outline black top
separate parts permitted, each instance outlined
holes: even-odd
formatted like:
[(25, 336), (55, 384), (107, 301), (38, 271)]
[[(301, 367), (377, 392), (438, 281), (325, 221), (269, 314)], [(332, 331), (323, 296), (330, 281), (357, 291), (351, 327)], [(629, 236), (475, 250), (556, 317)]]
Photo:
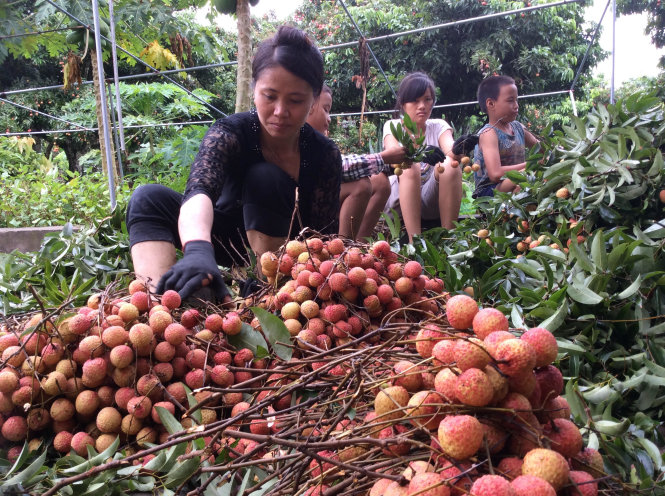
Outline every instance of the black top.
[[(209, 129), (203, 139), (198, 153), (192, 165), (183, 198), (183, 202), (197, 194), (206, 194), (217, 208), (228, 214), (242, 214), (241, 198), (245, 172), (252, 164), (266, 162), (260, 147), (260, 125), (257, 112), (253, 110), (217, 120)], [(333, 142), (313, 129), (308, 123), (300, 129), (299, 144), (301, 160), (299, 174), (299, 211), (304, 225), (326, 234), (338, 232), (339, 195), (342, 169), (341, 153)]]

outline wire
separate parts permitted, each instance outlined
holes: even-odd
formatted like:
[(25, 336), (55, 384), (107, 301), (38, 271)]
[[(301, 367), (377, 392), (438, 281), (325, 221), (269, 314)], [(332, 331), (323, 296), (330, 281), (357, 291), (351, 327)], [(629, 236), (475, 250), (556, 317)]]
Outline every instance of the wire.
[(59, 28), (47, 30), (31, 32), (27, 32), (8, 35), (4, 35), (0, 36), (0, 40), (27, 36), (38, 35), (55, 32), (71, 30), (76, 28), (67, 27)]
[(90, 129), (75, 123), (52, 115), (26, 106), (0, 97), (0, 101), (21, 108), (44, 116), (53, 119), (81, 128), (82, 130), (89, 131)]
[(605, 15), (610, 4), (611, 0), (608, 0), (604, 10), (591, 38), (587, 46), (587, 48), (570, 87), (570, 91), (573, 91), (582, 69), (583, 68), (589, 54), (592, 45), (597, 36)]
[[(225, 117), (228, 115), (196, 95), (188, 89), (181, 85), (176, 81), (168, 77), (161, 75), (173, 84), (181, 88), (194, 98), (198, 100), (210, 108), (214, 110)], [(157, 69), (144, 61), (130, 52), (121, 47), (116, 44), (117, 48), (141, 64), (153, 71), (159, 72)], [(65, 9), (59, 6), (51, 0), (45, 0), (45, 1), (77, 22), (85, 25), (83, 22)], [(110, 43), (114, 43), (115, 42), (100, 34), (100, 37)]]
[(337, 0), (344, 10), (351, 21), (357, 32), (363, 40), (365, 39), (367, 47), (374, 60), (395, 98), (397, 98), (397, 95), (394, 89), (377, 58), (365, 36), (357, 24), (343, 1), (344, 0)]
[[(474, 22), (487, 19), (511, 15), (527, 11), (531, 11), (573, 3), (578, 3), (584, 0), (562, 0), (562, 1), (503, 12), (435, 25), (424, 28), (415, 29), (372, 38), (367, 38), (365, 42), (384, 40), (437, 29)], [(230, 61), (228, 62), (218, 63), (187, 68), (159, 71), (153, 68), (154, 72), (138, 75), (123, 76), (118, 79), (123, 80), (145, 78), (181, 72), (187, 72), (210, 68), (219, 67), (230, 65), (236, 65), (238, 61)], [(0, 97), (27, 92), (58, 89), (62, 88), (61, 84), (43, 87), (0, 92)], [(320, 48), (321, 51), (357, 46), (357, 41), (353, 41)], [(92, 81), (84, 81), (82, 85), (92, 84)], [(140, 62), (145, 64), (142, 60), (138, 59)], [(51, 3), (51, 0), (45, 0)], [(73, 18), (79, 22), (77, 18)]]
[[(162, 127), (213, 124), (215, 120), (201, 120), (199, 121), (189, 121), (139, 125), (126, 125), (125, 129), (155, 128)], [(74, 129), (22, 132), (0, 133), (0, 137), (9, 136), (21, 136), (35, 134), (56, 134), (82, 132), (97, 132), (97, 128), (85, 128), (81, 130)], [(570, 90), (560, 90), (558, 91), (546, 92), (519, 96), (518, 99), (523, 99), (552, 96), (562, 94), (567, 94)], [(436, 105), (432, 108), (447, 108), (477, 104), (477, 100), (464, 102)], [(366, 111), (365, 114), (389, 114), (395, 111), (393, 108), (388, 110), (370, 111)], [(344, 113), (330, 114), (331, 117), (340, 117), (360, 115), (360, 112)]]
[[(541, 5), (528, 7), (506, 11), (455, 21), (434, 25), (423, 28), (419, 28), (396, 33), (369, 38), (366, 39), (367, 42), (380, 41), (391, 39), (403, 36), (441, 29), (442, 28), (466, 24), (494, 18), (532, 11), (574, 3), (582, 2), (585, 0), (560, 0), (562, 1)], [(357, 42), (348, 42), (321, 48), (321, 51), (355, 46)]]

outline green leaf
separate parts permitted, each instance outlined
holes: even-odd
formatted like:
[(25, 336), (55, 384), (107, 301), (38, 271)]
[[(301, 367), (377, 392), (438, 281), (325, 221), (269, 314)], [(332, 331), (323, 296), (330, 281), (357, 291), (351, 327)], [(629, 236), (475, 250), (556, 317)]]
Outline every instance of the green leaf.
[(157, 406), (155, 408), (157, 412), (162, 424), (170, 434), (172, 434), (183, 431), (183, 427), (175, 418), (170, 412), (163, 407)]
[(568, 314), (568, 303), (565, 299), (553, 315), (541, 322), (540, 326), (552, 332), (559, 328), (564, 321)]
[[(266, 337), (270, 342), (276, 355), (284, 361), (290, 360), (292, 355), (292, 348), (276, 343), (290, 343), (291, 337), (289, 332), (282, 320), (273, 314), (259, 307), (250, 307), (251, 310), (257, 318)], [(250, 332), (261, 335), (253, 329)], [(264, 339), (262, 346), (267, 349)]]
[(612, 436), (619, 436), (623, 434), (627, 431), (630, 426), (631, 422), (629, 418), (625, 418), (621, 421), (601, 420), (593, 423), (595, 429), (600, 433)]
[(643, 275), (639, 274), (636, 280), (632, 284), (622, 291), (615, 296), (616, 299), (625, 299), (630, 297), (634, 295), (639, 289), (642, 282), (642, 276)]
[(576, 384), (571, 380), (566, 383), (565, 389), (565, 393), (564, 397), (567, 400), (571, 410), (571, 413), (575, 419), (582, 420), (587, 418), (586, 413), (585, 406), (581, 399), (577, 395), (578, 390)]
[(7, 477), (14, 473), (14, 472), (20, 468), (30, 455), (30, 450), (28, 447), (28, 441), (25, 441), (22, 449), (19, 455), (11, 468), (4, 476)]
[(540, 254), (552, 260), (563, 263), (567, 260), (566, 254), (560, 250), (551, 248), (550, 246), (538, 246), (530, 250), (530, 252)]
[(591, 257), (594, 264), (602, 270), (606, 270), (607, 266), (607, 253), (604, 244), (604, 238), (602, 229), (598, 229), (594, 234), (591, 244)]
[(12, 477), (1, 484), (0, 487), (10, 487), (17, 484), (21, 484), (26, 482), (30, 480), (43, 466), (47, 454), (47, 450), (44, 450), (41, 455), (30, 464), (27, 468), (16, 474)]
[(576, 282), (571, 283), (573, 284), (568, 285), (567, 294), (574, 300), (580, 303), (590, 305), (594, 305), (599, 303), (603, 301), (603, 297), (599, 295), (593, 291), (587, 288)]
[[(194, 407), (198, 402), (191, 391), (188, 386), (184, 385), (188, 401), (189, 408)], [(202, 414), (200, 409), (198, 409), (191, 413), (191, 417), (200, 425), (202, 421)]]
[(569, 247), (570, 253), (584, 271), (591, 273), (595, 272), (595, 268), (591, 260), (588, 255), (584, 252), (577, 242), (576, 236), (572, 235), (571, 238), (572, 241)]
[(105, 450), (101, 453), (80, 464), (70, 468), (63, 471), (63, 474), (67, 475), (71, 475), (81, 473), (95, 466), (105, 460), (111, 457), (116, 451), (119, 445), (119, 437), (116, 437), (112, 444)]
[(173, 487), (177, 487), (190, 478), (200, 468), (200, 460), (195, 458), (190, 458), (181, 463), (175, 465), (168, 473), (166, 477), (165, 486), (170, 488)]
[(663, 459), (659, 449), (653, 442), (645, 438), (639, 437), (638, 436), (637, 441), (645, 450), (649, 455), (653, 461), (657, 470), (661, 469), (663, 463)]
[(544, 277), (542, 273), (537, 269), (526, 263), (517, 262), (513, 262), (513, 266), (518, 269), (523, 271), (526, 274), (530, 276), (539, 281), (543, 281)]

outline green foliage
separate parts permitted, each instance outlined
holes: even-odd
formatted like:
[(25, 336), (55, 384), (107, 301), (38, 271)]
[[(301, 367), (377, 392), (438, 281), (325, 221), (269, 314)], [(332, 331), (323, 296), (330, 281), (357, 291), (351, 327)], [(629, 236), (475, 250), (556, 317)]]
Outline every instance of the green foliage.
[[(129, 273), (130, 263), (127, 232), (124, 223), (124, 213), (118, 208), (112, 216), (105, 219), (92, 227), (83, 227), (79, 230), (74, 230), (71, 224), (66, 224), (61, 232), (47, 235), (39, 251), (35, 253), (27, 253), (13, 252), (9, 254), (0, 254), (0, 312), (6, 315), (38, 309), (38, 303), (46, 307), (58, 307), (64, 303), (79, 306), (84, 305), (91, 292), (103, 290)], [(38, 301), (35, 294), (39, 295)]]
[[(404, 74), (422, 69), (435, 79), (438, 104), (474, 101), (478, 82), (495, 72), (515, 77), (521, 94), (561, 90), (569, 88), (590, 39), (590, 31), (582, 28), (584, 2), (515, 15), (500, 17), (372, 42), (372, 48), (392, 87), (396, 89)], [(371, 38), (525, 7), (525, 2), (498, 0), (480, 2), (476, 0), (402, 1), (362, 1), (349, 5), (348, 9), (364, 36)], [(322, 46), (347, 42), (358, 38), (358, 33), (342, 8), (336, 3), (313, 1), (305, 4), (294, 17), (299, 26), (311, 33)], [(360, 107), (362, 93), (355, 86), (351, 78), (359, 72), (360, 65), (356, 46), (324, 51), (328, 82), (335, 96), (334, 111), (351, 111)], [(370, 77), (367, 84), (367, 109), (382, 110), (394, 107), (395, 97), (375, 63), (370, 59)], [(466, 121), (478, 111), (473, 105), (446, 109), (446, 118), (460, 130), (471, 129)], [(577, 85), (582, 88), (589, 77), (590, 71), (603, 53), (595, 42)], [(435, 117), (441, 117), (441, 111), (435, 109)], [(534, 0), (533, 5), (547, 2)]]
[(419, 130), (417, 126), (406, 113), (402, 117), (403, 124), (398, 122), (397, 124), (391, 122), (390, 127), (391, 133), (402, 147), (405, 149), (405, 160), (411, 162), (420, 162), (424, 157), (424, 153), (426, 146), (424, 143), (425, 139), (425, 135)]
[[(0, 138), (0, 162), (3, 166), (0, 170), (0, 193), (3, 199), (3, 207), (0, 211), (0, 227), (45, 226), (62, 225), (68, 221), (78, 225), (86, 224), (92, 219), (101, 219), (111, 214), (109, 188), (107, 180), (100, 174), (92, 174), (84, 178), (70, 172), (65, 167), (64, 153), (57, 155), (52, 161), (36, 151), (26, 148), (21, 153), (18, 148), (21, 140), (14, 138)], [(128, 188), (124, 185), (115, 192), (120, 203), (125, 203), (129, 194)]]
[[(456, 292), (471, 284), (478, 300), (508, 313), (514, 328), (542, 326), (554, 332), (560, 344), (559, 365), (568, 382), (566, 395), (577, 424), (582, 426), (588, 445), (599, 448), (607, 457), (609, 470), (644, 490), (659, 482), (663, 459), (657, 447), (665, 442), (659, 428), (663, 420), (662, 398), (665, 385), (665, 359), (663, 333), (665, 326), (665, 220), (658, 194), (665, 186), (665, 166), (661, 152), (665, 144), (665, 117), (662, 101), (647, 95), (633, 94), (607, 106), (599, 104), (585, 118), (571, 118), (571, 124), (542, 141), (542, 152), (529, 158), (525, 173), (511, 172), (506, 175), (523, 189), (516, 195), (502, 194), (476, 201), (481, 217), (465, 219), (452, 232), (435, 229), (424, 233), (421, 239), (400, 248), (403, 254), (421, 260), (429, 271), (444, 279), (447, 291)], [(475, 234), (482, 228), (490, 230), (491, 245)], [(532, 246), (522, 255), (519, 246), (529, 236)], [(562, 187), (569, 189), (570, 197), (554, 195)]]
[(370, 121), (363, 122), (361, 139), (359, 141), (359, 121), (349, 118), (338, 118), (332, 120), (330, 128), (329, 136), (338, 146), (342, 154), (356, 153), (361, 154), (368, 153), (374, 153), (382, 148), (378, 141), (377, 130), (376, 126)]

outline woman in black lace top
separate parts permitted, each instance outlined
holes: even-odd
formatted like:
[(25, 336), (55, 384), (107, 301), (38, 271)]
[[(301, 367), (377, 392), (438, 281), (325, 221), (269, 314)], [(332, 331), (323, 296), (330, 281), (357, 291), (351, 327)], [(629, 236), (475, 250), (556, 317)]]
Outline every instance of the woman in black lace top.
[[(278, 248), (288, 235), (297, 195), (300, 223), (296, 215), (292, 235), (306, 226), (324, 233), (337, 233), (341, 171), (341, 156), (335, 144), (305, 123), (311, 108), (323, 85), (323, 60), (319, 51), (304, 33), (294, 28), (282, 26), (274, 36), (260, 44), (253, 61), (254, 111), (233, 115), (215, 122), (204, 137), (198, 154), (192, 165), (184, 195), (160, 185), (148, 185), (137, 188), (130, 201), (127, 217), (132, 257), (136, 274), (147, 280), (158, 293), (174, 288), (184, 299), (200, 287), (210, 285), (220, 299), (227, 294), (218, 266), (242, 263), (249, 245), (256, 255)], [(176, 264), (176, 248), (183, 247), (183, 256)]]

